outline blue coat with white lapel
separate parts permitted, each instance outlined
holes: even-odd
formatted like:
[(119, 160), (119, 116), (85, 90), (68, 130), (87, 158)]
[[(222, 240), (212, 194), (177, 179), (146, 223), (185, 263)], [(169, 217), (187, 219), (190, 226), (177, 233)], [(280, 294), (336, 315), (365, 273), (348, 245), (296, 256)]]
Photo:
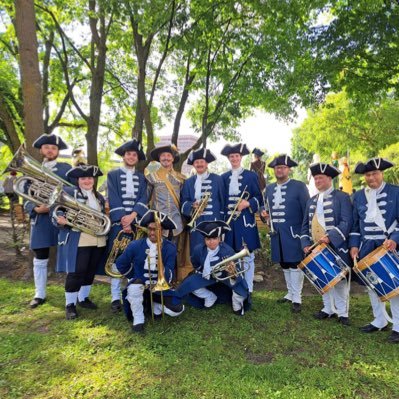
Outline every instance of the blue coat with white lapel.
[[(58, 234), (58, 241), (57, 258), (56, 271), (70, 273), (75, 271), (77, 255), (79, 241), (81, 233), (79, 230), (70, 228), (69, 226), (59, 226), (53, 216), (52, 220), (53, 224), (59, 228), (57, 228)], [(75, 199), (83, 204), (86, 204), (86, 199), (79, 188), (65, 187), (64, 191)], [(102, 212), (105, 213), (105, 200), (101, 194), (97, 193)], [(106, 261), (103, 258), (103, 263)]]
[[(27, 200), (24, 205), (25, 212), (29, 214), (31, 225), (30, 244), (30, 248), (33, 249), (48, 248), (57, 245), (57, 241), (58, 229), (52, 224), (50, 213), (38, 214), (33, 210), (37, 205)], [(55, 174), (65, 180), (70, 181), (66, 176), (66, 173), (72, 168), (69, 164), (62, 162), (57, 162), (55, 166), (50, 170)]]
[[(204, 263), (208, 253), (207, 248), (205, 244), (199, 244), (194, 250), (191, 256), (191, 261), (195, 271), (184, 279), (177, 290), (178, 296), (185, 297), (195, 290), (201, 288), (205, 287), (209, 288), (216, 285), (222, 285), (228, 288), (231, 294), (232, 290), (245, 298), (248, 296), (248, 289), (246, 281), (240, 276), (233, 280), (229, 279), (219, 282), (213, 278), (206, 279), (202, 277)], [(219, 251), (210, 262), (212, 268), (213, 267), (224, 259), (235, 255), (234, 250), (224, 242), (219, 243)], [(217, 289), (213, 288), (214, 293), (218, 294)], [(196, 302), (192, 303), (192, 305), (196, 307)]]
[(249, 192), (249, 199), (250, 207), (243, 210), (237, 220), (232, 220), (230, 224), (232, 231), (226, 233), (225, 242), (237, 252), (243, 248), (243, 240), (251, 252), (260, 247), (260, 241), (256, 223), (255, 214), (263, 204), (262, 195), (259, 186), (257, 175), (253, 172), (244, 169), (239, 178), (239, 187), (240, 193), (237, 195), (229, 196), (229, 190), (230, 180), (232, 175), (231, 171), (224, 173), (222, 177), (224, 183), (225, 197), (225, 222), (229, 218), (238, 199), (244, 190)]
[[(352, 212), (352, 206), (349, 195), (343, 192), (334, 189), (330, 194), (324, 196), (323, 203), (325, 221), (327, 234), (330, 241), (330, 245), (344, 261), (350, 266), (351, 264), (348, 247), (348, 242), (349, 234), (351, 230), (353, 221)], [(312, 245), (312, 220), (316, 210), (317, 201), (319, 195), (317, 194), (308, 200), (302, 227), (301, 236), (301, 240), (302, 248)]]
[(126, 194), (126, 173), (121, 167), (108, 173), (107, 180), (108, 198), (110, 210), (110, 217), (112, 224), (108, 239), (108, 251), (112, 249), (113, 242), (117, 235), (122, 229), (120, 221), (122, 217), (133, 212), (137, 212), (138, 216), (141, 217), (148, 210), (147, 205), (147, 182), (143, 174), (139, 172), (135, 172), (133, 175), (133, 184), (135, 196), (134, 198), (130, 197)]
[(353, 207), (353, 217), (354, 221), (349, 241), (349, 247), (356, 247), (360, 249), (359, 255), (360, 259), (366, 256), (375, 249), (381, 245), (388, 238), (393, 240), (399, 245), (399, 214), (399, 186), (386, 183), (381, 190), (377, 194), (377, 205), (385, 222), (385, 228), (382, 228), (373, 222), (366, 222), (366, 214), (368, 207), (365, 193), (365, 189), (356, 192), (354, 196)]
[[(149, 248), (146, 237), (132, 242), (131, 242), (121, 256), (118, 257), (116, 261), (116, 267), (121, 273), (127, 275), (130, 284), (139, 281), (144, 284), (149, 284), (149, 275), (151, 272), (151, 278), (152, 282), (157, 281), (158, 277), (158, 270), (153, 270), (149, 271), (145, 266), (145, 261), (148, 257), (146, 252)], [(165, 280), (169, 283), (173, 281), (177, 250), (175, 244), (163, 238), (162, 243), (162, 259), (164, 270)]]
[(277, 263), (282, 262), (300, 262), (303, 258), (303, 252), (300, 239), (302, 224), (309, 195), (308, 190), (305, 184), (296, 180), (291, 179), (281, 185), (281, 195), (282, 199), (280, 204), (276, 203), (276, 199), (277, 183), (269, 184), (266, 189), (266, 197), (271, 208), (271, 217), (275, 234), (271, 234), (271, 244), (272, 260)]
[[(210, 172), (208, 178), (204, 180), (201, 189), (202, 195), (208, 192), (212, 194), (204, 211), (196, 221), (194, 227), (199, 223), (203, 221), (216, 220), (224, 220), (224, 187), (222, 179), (220, 176)], [(193, 176), (184, 181), (181, 193), (181, 211), (183, 215), (190, 219), (192, 214), (192, 206), (195, 201), (195, 188), (196, 176)], [(192, 230), (190, 234), (190, 250), (192, 254), (196, 245), (204, 243), (204, 238), (199, 232)]]

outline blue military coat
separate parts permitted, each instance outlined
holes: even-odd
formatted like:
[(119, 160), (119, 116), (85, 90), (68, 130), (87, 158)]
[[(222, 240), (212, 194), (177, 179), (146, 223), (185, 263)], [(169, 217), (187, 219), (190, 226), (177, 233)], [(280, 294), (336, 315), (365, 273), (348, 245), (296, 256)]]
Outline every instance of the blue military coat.
[[(217, 303), (224, 303), (231, 300), (231, 292), (234, 291), (245, 298), (248, 298), (248, 287), (246, 281), (242, 276), (238, 276), (235, 280), (228, 279), (219, 282), (211, 276), (209, 279), (202, 278), (204, 263), (208, 253), (207, 248), (205, 244), (200, 244), (195, 248), (191, 257), (191, 261), (195, 270), (194, 272), (186, 277), (177, 289), (177, 294), (183, 298), (187, 298), (191, 305), (199, 308), (203, 307), (203, 301), (193, 295), (188, 295), (194, 291), (194, 290), (205, 287), (212, 290), (218, 297)], [(224, 242), (219, 243), (219, 250), (210, 263), (211, 267), (213, 267), (224, 259), (235, 255), (234, 250)], [(227, 273), (223, 272), (222, 276), (224, 277)]]
[(120, 222), (122, 217), (136, 211), (140, 218), (148, 210), (147, 205), (148, 201), (147, 196), (147, 182), (143, 174), (139, 172), (133, 173), (133, 182), (134, 196), (129, 196), (126, 192), (126, 172), (123, 168), (119, 168), (108, 173), (107, 180), (107, 184), (108, 198), (110, 210), (110, 217), (112, 224), (108, 239), (107, 251), (109, 252), (112, 248), (113, 242), (122, 227)]
[[(194, 228), (199, 223), (203, 221), (216, 220), (224, 220), (224, 187), (222, 179), (220, 176), (210, 172), (209, 175), (203, 182), (201, 189), (202, 196), (203, 195), (208, 192), (212, 195), (211, 196), (203, 213), (199, 216), (194, 225)], [(195, 201), (195, 188), (196, 176), (193, 176), (184, 181), (181, 193), (181, 213), (191, 221), (192, 211), (192, 206)], [(194, 230), (192, 230), (190, 234), (190, 250), (192, 254), (195, 247), (199, 244), (204, 244), (204, 239), (202, 234)]]
[[(30, 243), (30, 248), (34, 250), (35, 249), (48, 248), (57, 245), (57, 241), (58, 229), (52, 224), (50, 213), (38, 214), (33, 210), (37, 205), (27, 200), (24, 205), (25, 212), (29, 214), (31, 226)], [(66, 176), (66, 173), (72, 168), (69, 164), (62, 162), (57, 162), (55, 166), (50, 170), (58, 176), (65, 180), (70, 181)]]
[[(152, 282), (157, 281), (158, 277), (158, 270), (149, 270), (146, 266), (145, 262), (148, 255), (149, 246), (147, 243), (147, 237), (131, 242), (123, 253), (116, 261), (116, 266), (119, 272), (127, 276), (129, 280), (129, 284), (136, 282), (138, 280), (145, 284), (149, 284), (149, 280), (150, 274)], [(162, 243), (162, 259), (164, 270), (165, 280), (169, 283), (173, 281), (177, 250), (175, 244), (163, 238)]]
[[(324, 215), (326, 227), (326, 231), (330, 240), (330, 245), (347, 264), (351, 266), (351, 261), (349, 253), (348, 244), (349, 234), (351, 230), (353, 221), (352, 212), (352, 206), (349, 195), (343, 192), (334, 189), (330, 194), (326, 194), (323, 199), (323, 203)], [(301, 233), (301, 241), (302, 249), (312, 244), (311, 234), (312, 230), (312, 220), (316, 211), (316, 207), (319, 193), (308, 200), (303, 221)]]
[[(57, 230), (58, 232), (58, 241), (57, 258), (56, 271), (70, 273), (75, 271), (77, 255), (79, 241), (81, 233), (79, 230), (71, 228), (68, 226), (59, 226), (53, 216), (52, 221), (55, 226), (58, 226)], [(83, 194), (79, 189), (80, 188), (65, 187), (64, 191), (83, 204), (86, 204), (86, 199)], [(105, 200), (101, 194), (97, 193), (99, 202), (100, 202), (102, 212), (105, 212)], [(102, 263), (106, 262), (104, 258)]]
[(277, 263), (286, 262), (299, 263), (303, 258), (303, 252), (300, 239), (302, 224), (305, 213), (306, 204), (309, 198), (308, 190), (305, 184), (296, 180), (290, 179), (281, 185), (280, 184), (281, 198), (278, 194), (278, 185), (275, 183), (268, 185), (266, 189), (266, 198), (271, 209), (269, 213), (272, 221), (273, 228), (275, 233), (271, 235), (271, 244), (272, 260)]
[(263, 204), (262, 195), (259, 186), (257, 175), (253, 172), (244, 169), (239, 177), (239, 194), (230, 196), (229, 191), (230, 180), (232, 175), (231, 171), (225, 173), (221, 176), (224, 182), (225, 198), (225, 222), (229, 218), (236, 203), (245, 187), (245, 191), (249, 191), (249, 199), (250, 207), (243, 210), (237, 220), (233, 220), (230, 224), (232, 231), (226, 233), (225, 242), (237, 252), (241, 250), (244, 241), (250, 251), (260, 248), (260, 241), (255, 216), (255, 214)]
[(354, 196), (353, 205), (353, 226), (350, 234), (349, 243), (349, 247), (356, 247), (360, 249), (359, 256), (360, 259), (366, 256), (375, 249), (381, 245), (388, 238), (394, 240), (399, 246), (399, 186), (385, 183), (377, 193), (377, 205), (381, 213), (385, 226), (378, 226), (375, 222), (367, 221), (367, 212), (368, 208), (365, 189), (356, 192)]

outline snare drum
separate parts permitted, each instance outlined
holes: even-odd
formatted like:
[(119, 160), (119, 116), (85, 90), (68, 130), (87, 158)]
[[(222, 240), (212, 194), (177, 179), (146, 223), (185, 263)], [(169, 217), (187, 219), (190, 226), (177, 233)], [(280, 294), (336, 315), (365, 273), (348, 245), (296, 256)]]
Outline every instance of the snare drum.
[(381, 301), (387, 301), (399, 294), (399, 258), (397, 252), (390, 252), (382, 246), (380, 246), (361, 260), (354, 266), (354, 270), (358, 275), (362, 281), (378, 295)]
[(322, 295), (326, 293), (340, 281), (345, 278), (348, 273), (349, 268), (341, 258), (326, 244), (322, 243), (315, 247), (311, 253), (298, 265), (310, 282), (316, 289)]

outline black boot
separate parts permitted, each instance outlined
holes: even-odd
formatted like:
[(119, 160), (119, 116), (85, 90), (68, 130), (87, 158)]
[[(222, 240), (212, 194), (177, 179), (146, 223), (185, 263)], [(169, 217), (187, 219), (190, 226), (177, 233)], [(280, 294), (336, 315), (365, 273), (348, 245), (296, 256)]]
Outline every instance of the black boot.
[(78, 315), (75, 304), (71, 303), (72, 304), (68, 304), (65, 309), (66, 309), (66, 319), (69, 320), (77, 319)]

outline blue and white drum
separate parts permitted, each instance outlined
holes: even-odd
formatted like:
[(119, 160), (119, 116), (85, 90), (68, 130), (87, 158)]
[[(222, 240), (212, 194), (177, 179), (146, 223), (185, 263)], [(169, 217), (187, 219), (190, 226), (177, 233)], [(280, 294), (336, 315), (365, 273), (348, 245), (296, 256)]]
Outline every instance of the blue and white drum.
[(399, 294), (399, 257), (396, 251), (394, 252), (390, 252), (382, 246), (380, 246), (361, 260), (354, 266), (354, 270), (362, 281), (378, 295), (381, 301), (387, 301)]
[(326, 293), (340, 281), (346, 277), (350, 269), (348, 265), (326, 244), (323, 243), (316, 246), (312, 251), (298, 266), (304, 273), (307, 278), (320, 294), (322, 295)]

